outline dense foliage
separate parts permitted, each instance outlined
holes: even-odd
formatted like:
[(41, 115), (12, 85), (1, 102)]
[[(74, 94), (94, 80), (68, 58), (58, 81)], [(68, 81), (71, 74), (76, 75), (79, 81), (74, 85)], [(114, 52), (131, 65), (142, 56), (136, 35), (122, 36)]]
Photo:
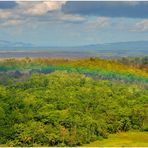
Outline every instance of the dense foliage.
[[(142, 81), (147, 79), (147, 72), (134, 68), (130, 71), (128, 67), (124, 69), (120, 69), (123, 65), (109, 61), (104, 61), (106, 71), (97, 77), (88, 72), (94, 71), (93, 67), (100, 69), (102, 66), (96, 66), (104, 62), (100, 60), (91, 59), (82, 61), (80, 60), (71, 61), (63, 60), (55, 60), (41, 59), (30, 61), (30, 59), (25, 59), (25, 61), (21, 60), (19, 63), (14, 60), (1, 61), (0, 86), (0, 145), (9, 146), (77, 146), (97, 140), (101, 138), (107, 138), (108, 134), (123, 131), (127, 131), (131, 129), (145, 130), (147, 129), (148, 115), (148, 98), (147, 81)], [(104, 78), (100, 78), (105, 75), (112, 66), (112, 71), (117, 71), (118, 68), (124, 76), (125, 71), (131, 73), (136, 83), (122, 83), (116, 76), (116, 82), (114, 75), (108, 79), (109, 75)], [(138, 74), (142, 76), (140, 80), (137, 79)], [(64, 65), (69, 65), (68, 68)]]
[(123, 64), (130, 66), (139, 68), (144, 70), (148, 72), (148, 56), (143, 56), (145, 57), (126, 57), (120, 58), (115, 61), (117, 61)]
[(1, 144), (6, 144), (9, 146), (64, 146), (64, 145), (71, 146), (81, 145), (81, 144), (96, 140), (101, 136), (106, 138), (108, 133), (112, 133), (120, 131), (126, 131), (132, 128), (139, 129), (143, 127), (144, 120), (146, 120), (146, 103), (148, 100), (148, 90), (143, 90), (134, 85), (129, 85), (127, 86), (122, 84), (116, 85), (108, 81), (96, 81), (83, 75), (71, 74), (57, 72), (49, 75), (39, 74), (33, 75), (30, 79), (24, 82), (20, 82), (15, 85), (5, 87), (0, 85), (0, 140)]

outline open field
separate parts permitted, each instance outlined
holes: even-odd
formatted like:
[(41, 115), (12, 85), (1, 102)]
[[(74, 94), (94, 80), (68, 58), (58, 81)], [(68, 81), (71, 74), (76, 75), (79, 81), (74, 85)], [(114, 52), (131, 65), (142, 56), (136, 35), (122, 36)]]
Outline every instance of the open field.
[(124, 147), (122, 146), (131, 147), (147, 147), (148, 145), (148, 133), (146, 132), (140, 132), (136, 131), (138, 132), (126, 132), (113, 134), (109, 135), (108, 139), (104, 139), (93, 142), (89, 144), (84, 145), (84, 146), (89, 147), (99, 147), (97, 146), (106, 147), (110, 146), (119, 147)]

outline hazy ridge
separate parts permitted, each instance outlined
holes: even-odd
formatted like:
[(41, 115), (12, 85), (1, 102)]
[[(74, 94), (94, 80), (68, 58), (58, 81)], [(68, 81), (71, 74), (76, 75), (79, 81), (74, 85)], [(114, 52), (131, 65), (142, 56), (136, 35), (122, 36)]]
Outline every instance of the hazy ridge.
[(134, 56), (143, 56), (148, 54), (148, 41), (138, 41), (120, 42), (112, 43), (98, 44), (86, 45), (82, 46), (62, 47), (42, 47), (34, 45), (30, 43), (16, 42), (18, 43), (12, 43), (8, 41), (2, 41), (1, 39), (0, 44), (0, 58), (20, 57), (27, 57), (25, 56), (34, 57), (57, 57), (72, 58), (91, 57), (89, 56), (98, 57), (107, 57)]

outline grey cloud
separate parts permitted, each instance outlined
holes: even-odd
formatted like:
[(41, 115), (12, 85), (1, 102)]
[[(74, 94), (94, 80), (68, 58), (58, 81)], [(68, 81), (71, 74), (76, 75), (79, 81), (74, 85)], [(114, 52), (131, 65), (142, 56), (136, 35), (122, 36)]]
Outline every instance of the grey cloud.
[(143, 2), (137, 1), (100, 1), (69, 1), (62, 7), (62, 11), (65, 13), (71, 14), (88, 15), (93, 15), (107, 17), (122, 17), (139, 18), (148, 18), (148, 3), (147, 1)]

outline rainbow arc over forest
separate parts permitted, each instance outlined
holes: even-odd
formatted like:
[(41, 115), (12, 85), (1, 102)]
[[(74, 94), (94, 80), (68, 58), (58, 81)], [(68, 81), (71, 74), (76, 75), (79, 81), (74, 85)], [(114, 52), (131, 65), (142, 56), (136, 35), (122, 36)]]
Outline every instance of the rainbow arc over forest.
[(87, 59), (75, 60), (55, 59), (46, 59), (40, 58), (38, 59), (31, 59), (31, 61), (24, 59), (20, 61), (9, 61), (1, 62), (0, 65), (0, 71), (11, 71), (15, 70), (24, 71), (29, 71), (33, 73), (38, 73), (36, 72), (43, 73), (49, 73), (57, 71), (62, 71), (70, 73), (75, 73), (84, 74), (84, 75), (93, 77), (97, 79), (98, 78), (110, 80), (119, 80), (127, 82), (137, 82), (148, 83), (148, 73), (145, 71), (137, 68), (129, 67), (119, 63), (107, 60), (99, 59)]

